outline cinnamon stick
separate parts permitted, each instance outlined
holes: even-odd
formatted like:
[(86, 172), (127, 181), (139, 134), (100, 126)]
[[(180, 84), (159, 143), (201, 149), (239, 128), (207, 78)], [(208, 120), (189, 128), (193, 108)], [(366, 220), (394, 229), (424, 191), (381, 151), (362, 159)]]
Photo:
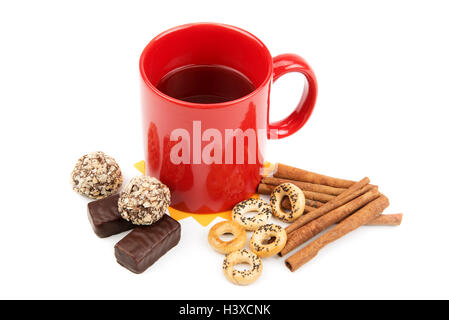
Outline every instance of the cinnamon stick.
[(340, 194), (346, 190), (343, 188), (337, 188), (324, 185), (316, 184), (305, 182), (293, 180), (279, 178), (273, 177), (265, 177), (261, 179), (261, 183), (271, 185), (275, 185), (275, 186), (279, 185), (283, 183), (290, 183), (294, 184), (300, 188), (304, 191), (309, 191), (322, 193), (336, 196)]
[(276, 186), (260, 183), (258, 186), (257, 192), (260, 194), (270, 195)]
[(331, 177), (297, 168), (278, 163), (276, 166), (276, 169), (274, 173), (274, 177), (287, 179), (294, 180), (316, 184), (325, 185), (338, 188), (348, 188), (352, 186), (355, 182), (350, 180), (340, 179)]
[(306, 205), (305, 204), (304, 213), (308, 213), (316, 209), (314, 208)]
[[(398, 226), (401, 224), (403, 215), (402, 213), (399, 213), (395, 214), (382, 214), (377, 217), (373, 220), (366, 224), (365, 226)], [(290, 203), (288, 199), (284, 199), (282, 205), (284, 209), (290, 209)], [(314, 210), (316, 210), (317, 209), (306, 205), (304, 210), (304, 214), (306, 214)], [(285, 207), (284, 204), (288, 204)], [(372, 190), (376, 190), (375, 188)]]
[[(403, 215), (402, 213), (399, 213), (395, 214), (382, 214), (377, 217), (372, 221), (371, 221), (365, 225), (367, 226), (398, 226), (401, 224)], [(281, 206), (286, 210), (290, 210), (291, 206), (290, 202), (287, 197), (283, 199)], [(316, 207), (306, 205), (305, 208), (304, 213), (308, 213), (316, 209)], [(376, 188), (371, 189), (376, 191)], [(321, 204), (320, 206), (324, 205), (320, 203)]]
[[(309, 207), (318, 208), (325, 204), (324, 203), (319, 201), (311, 200), (306, 198), (306, 205), (311, 206)], [(290, 203), (289, 199), (288, 201), (289, 205)], [(291, 205), (290, 205), (290, 209), (291, 209)], [(281, 204), (282, 206), (282, 203)]]
[(285, 263), (291, 272), (295, 271), (318, 254), (319, 251), (327, 245), (338, 239), (361, 226), (371, 221), (376, 217), (380, 215), (381, 213), (389, 204), (388, 198), (382, 195), (380, 197), (366, 205), (321, 236), (313, 241), (286, 260)]
[(376, 226), (380, 225), (391, 226), (397, 226), (401, 224), (403, 214), (401, 213), (397, 213), (399, 214), (383, 214), (371, 221), (364, 225), (371, 226)]
[[(397, 226), (401, 225), (403, 213), (399, 213), (397, 214), (382, 214), (377, 217), (373, 220), (366, 224), (365, 226)], [(314, 210), (316, 210), (317, 209), (306, 205), (304, 211), (305, 214), (310, 212)], [(290, 209), (290, 204), (288, 201), (288, 209)], [(287, 206), (282, 208), (287, 209)]]
[(322, 193), (314, 192), (310, 191), (306, 191), (302, 190), (306, 199), (313, 200), (317, 201), (324, 202), (324, 203), (332, 200), (336, 197), (334, 196)]
[(309, 214), (300, 217), (294, 222), (286, 228), (287, 234), (301, 227), (311, 221), (329, 212), (330, 211), (343, 205), (375, 187), (369, 185), (369, 178), (365, 177), (365, 178), (354, 184), (349, 188), (339, 195), (319, 208), (310, 212)]
[(282, 257), (294, 249), (298, 247), (310, 239), (330, 226), (342, 220), (349, 215), (380, 196), (379, 190), (370, 190), (370, 191), (339, 207), (316, 219), (288, 234), (288, 239), (286, 244), (282, 251), (278, 254)]
[[(331, 195), (322, 193), (307, 191), (302, 190), (306, 199), (318, 201), (323, 202), (327, 202), (334, 199), (336, 197)], [(275, 185), (271, 185), (260, 183), (258, 186), (258, 190), (257, 190), (259, 194), (263, 194), (270, 195), (272, 192), (276, 187)]]
[[(371, 221), (365, 225), (367, 226), (397, 226), (401, 225), (403, 213), (399, 213), (397, 214), (382, 214), (377, 217), (372, 221)], [(287, 210), (291, 209), (291, 207), (290, 203), (288, 199), (284, 199), (282, 203), (282, 207)], [(314, 210), (316, 210), (316, 208), (309, 206), (305, 205), (304, 213), (308, 213)], [(374, 190), (378, 190), (375, 188), (371, 189)]]

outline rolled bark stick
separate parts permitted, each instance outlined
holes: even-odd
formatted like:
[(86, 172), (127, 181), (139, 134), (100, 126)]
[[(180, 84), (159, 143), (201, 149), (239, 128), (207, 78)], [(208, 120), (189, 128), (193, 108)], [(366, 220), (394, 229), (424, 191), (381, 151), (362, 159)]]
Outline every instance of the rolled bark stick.
[[(371, 221), (365, 225), (367, 226), (398, 226), (401, 224), (403, 215), (402, 213), (399, 213), (395, 214), (382, 214), (377, 217), (372, 221)], [(291, 206), (289, 201), (287, 198), (283, 200), (282, 204), (281, 204), (283, 208), (287, 210), (291, 209)], [(316, 210), (316, 208), (309, 206), (305, 205), (304, 213), (308, 213), (314, 210)], [(375, 188), (371, 189), (374, 190), (378, 190)]]
[(324, 202), (324, 203), (332, 200), (336, 197), (334, 196), (322, 193), (314, 192), (310, 191), (306, 191), (302, 190), (306, 199), (313, 200), (317, 201)]
[(383, 214), (377, 217), (373, 220), (364, 225), (369, 226), (376, 226), (380, 225), (389, 226), (397, 226), (401, 224), (403, 214), (401, 213), (397, 213), (399, 214)]
[[(302, 190), (306, 199), (318, 201), (323, 202), (327, 202), (334, 199), (336, 197), (328, 194), (306, 191)], [(258, 190), (257, 190), (259, 194), (263, 194), (270, 195), (272, 192), (276, 187), (275, 185), (271, 185), (265, 184), (260, 183), (258, 186)]]
[(346, 190), (345, 188), (337, 188), (324, 185), (316, 184), (305, 182), (293, 180), (279, 178), (273, 177), (264, 177), (261, 181), (261, 183), (271, 185), (279, 185), (283, 183), (287, 183), (288, 182), (294, 184), (300, 188), (304, 191), (309, 191), (322, 193), (336, 196), (340, 194)]
[[(402, 222), (403, 213), (398, 213), (396, 214), (382, 214), (377, 217), (372, 221), (371, 221), (365, 225), (367, 226), (399, 226)], [(287, 210), (291, 209), (290, 202), (286, 198), (282, 203), (283, 208)], [(308, 213), (312, 211), (318, 209), (310, 206), (305, 205), (304, 213)], [(375, 188), (371, 189), (374, 190), (378, 190)]]
[(264, 184), (260, 183), (258, 186), (257, 192), (260, 194), (269, 195), (271, 194), (275, 187), (276, 186)]
[[(371, 221), (365, 225), (367, 226), (398, 226), (401, 224), (403, 215), (402, 213), (399, 213), (395, 214), (382, 214), (377, 217), (372, 221)], [(289, 200), (287, 199), (289, 198), (284, 198), (284, 199), (281, 204), (284, 209), (289, 210), (291, 209), (291, 205)], [(305, 208), (304, 213), (308, 213), (312, 211), (317, 209), (317, 208), (310, 206), (306, 205)], [(376, 190), (378, 189), (373, 187), (371, 190)]]
[[(307, 199), (306, 200), (306, 205), (311, 206), (309, 207), (318, 208), (325, 204), (323, 202)], [(288, 203), (290, 204), (290, 208), (291, 210), (291, 205), (289, 200), (288, 199), (287, 197)]]
[(288, 234), (288, 239), (286, 244), (282, 251), (278, 255), (283, 256), (312, 238), (313, 237), (332, 225), (342, 220), (368, 203), (374, 200), (380, 196), (379, 190), (372, 190), (339, 207), (316, 219)]
[(325, 185), (338, 188), (348, 188), (352, 186), (355, 182), (350, 180), (340, 179), (331, 177), (297, 168), (278, 163), (274, 173), (274, 177), (287, 179), (294, 180), (316, 184)]
[(366, 177), (354, 184), (344, 192), (339, 195), (332, 200), (328, 202), (324, 205), (306, 215), (301, 216), (294, 222), (286, 228), (287, 234), (301, 227), (311, 221), (329, 212), (330, 211), (343, 205), (375, 187), (369, 185), (369, 178)]
[(316, 209), (317, 208), (315, 208), (305, 205), (304, 212), (304, 213), (308, 213)]
[(371, 221), (382, 213), (382, 212), (389, 204), (388, 198), (382, 195), (380, 197), (366, 205), (324, 234), (301, 249), (286, 260), (285, 263), (291, 272), (295, 271), (318, 254), (319, 251), (327, 245), (338, 239), (361, 226)]
[[(313, 209), (321, 207), (321, 206), (325, 204), (323, 202), (306, 199), (306, 206), (308, 206), (312, 208)], [(288, 210), (292, 209), (291, 208), (291, 204), (288, 198), (289, 197), (284, 197), (284, 198), (281, 203), (282, 208)]]
[[(402, 222), (403, 213), (399, 213), (397, 214), (382, 214), (377, 217), (373, 220), (366, 224), (364, 225), (367, 226), (399, 226)], [(306, 205), (304, 210), (304, 214), (306, 214), (314, 210), (316, 210), (317, 209)]]

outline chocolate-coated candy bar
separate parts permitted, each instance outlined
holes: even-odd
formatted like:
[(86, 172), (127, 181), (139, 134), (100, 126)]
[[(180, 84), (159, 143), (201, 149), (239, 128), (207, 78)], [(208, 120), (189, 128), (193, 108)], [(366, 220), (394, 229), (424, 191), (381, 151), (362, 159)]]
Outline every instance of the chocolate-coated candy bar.
[(88, 203), (88, 217), (94, 231), (98, 237), (103, 238), (129, 230), (135, 227), (133, 224), (123, 219), (118, 211), (118, 200), (121, 194), (116, 194), (105, 198)]
[(142, 273), (162, 256), (172, 248), (177, 245), (180, 239), (181, 225), (175, 220), (165, 214), (159, 221), (149, 226), (138, 226), (115, 245), (115, 255), (118, 263), (124, 267), (135, 273)]

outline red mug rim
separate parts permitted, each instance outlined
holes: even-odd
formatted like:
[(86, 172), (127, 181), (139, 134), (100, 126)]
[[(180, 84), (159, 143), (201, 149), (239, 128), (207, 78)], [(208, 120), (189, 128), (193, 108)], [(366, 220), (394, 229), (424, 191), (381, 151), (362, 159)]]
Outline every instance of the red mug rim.
[[(205, 22), (201, 22), (199, 23), (191, 23), (178, 26), (169, 29), (161, 33), (152, 39), (142, 51), (139, 62), (139, 70), (144, 83), (154, 92), (162, 98), (179, 105), (192, 108), (209, 109), (225, 107), (239, 103), (256, 95), (262, 90), (271, 79), (273, 68), (272, 57), (268, 49), (262, 41), (252, 34), (247, 31), (237, 27), (225, 24)], [(157, 44), (158, 40), (172, 33), (189, 28), (195, 27), (201, 25), (205, 25), (227, 29), (242, 34), (250, 40), (258, 43), (264, 50), (267, 61), (268, 71), (266, 76), (260, 85), (250, 93), (240, 98), (233, 100), (219, 103), (201, 104), (189, 102), (177, 99), (163, 93), (154, 86), (148, 78), (144, 70), (144, 60), (149, 50)]]

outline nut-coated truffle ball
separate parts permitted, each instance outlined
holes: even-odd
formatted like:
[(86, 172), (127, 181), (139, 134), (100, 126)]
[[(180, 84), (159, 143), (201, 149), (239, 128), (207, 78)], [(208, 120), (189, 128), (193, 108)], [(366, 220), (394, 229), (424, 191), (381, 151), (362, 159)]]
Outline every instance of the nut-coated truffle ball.
[(168, 187), (155, 178), (146, 176), (139, 176), (133, 178), (123, 190), (120, 196), (118, 204), (118, 208), (121, 215), (124, 219), (138, 225), (151, 225), (160, 219), (165, 213), (170, 202), (170, 192)]
[(73, 189), (77, 192), (90, 198), (97, 199), (101, 199), (117, 192), (123, 181), (121, 170), (115, 159), (99, 151), (87, 154), (81, 157), (77, 162), (71, 174), (71, 181)]

